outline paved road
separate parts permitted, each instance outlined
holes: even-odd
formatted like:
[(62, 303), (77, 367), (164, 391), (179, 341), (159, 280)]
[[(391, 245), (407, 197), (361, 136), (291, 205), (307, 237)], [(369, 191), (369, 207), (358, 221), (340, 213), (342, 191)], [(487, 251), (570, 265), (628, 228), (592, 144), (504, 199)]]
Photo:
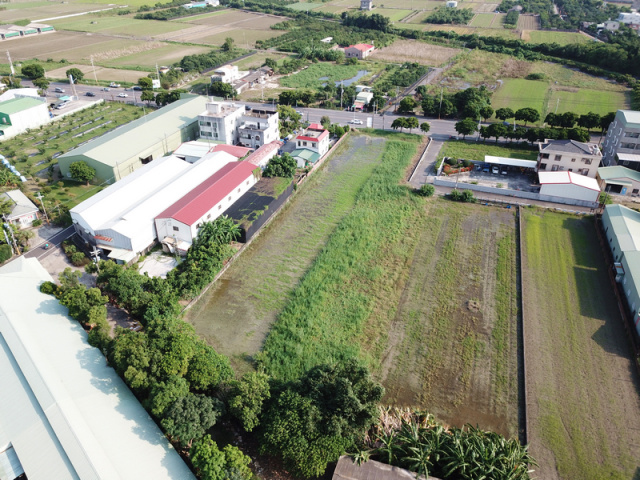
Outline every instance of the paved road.
[[(24, 255), (26, 259), (27, 258), (36, 258), (40, 260), (46, 257), (52, 253), (62, 242), (74, 234), (74, 230), (73, 226), (70, 226), (45, 241), (34, 247)], [(51, 245), (49, 249), (45, 250), (44, 249), (45, 242)]]

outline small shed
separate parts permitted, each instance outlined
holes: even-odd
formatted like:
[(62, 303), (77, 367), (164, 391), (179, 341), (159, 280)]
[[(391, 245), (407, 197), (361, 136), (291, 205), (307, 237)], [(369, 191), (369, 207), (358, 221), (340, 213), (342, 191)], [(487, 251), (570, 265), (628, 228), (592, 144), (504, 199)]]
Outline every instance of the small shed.
[(38, 219), (39, 211), (38, 207), (32, 202), (29, 199), (24, 193), (19, 190), (13, 190), (0, 195), (0, 203), (8, 200), (13, 204), (10, 213), (5, 217), (8, 221), (17, 225), (21, 228), (25, 228), (30, 227), (35, 220)]
[(505, 157), (500, 157), (485, 155), (485, 163), (493, 164), (503, 166), (510, 166), (519, 168), (524, 169), (535, 169), (537, 165), (537, 161), (533, 160), (529, 160), (517, 159)]
[(541, 185), (540, 194), (590, 202), (597, 202), (600, 194), (600, 189), (596, 179), (575, 173), (566, 171), (559, 171), (555, 172), (539, 172), (539, 179)]
[(454, 0), (451, 0), (446, 2), (446, 7), (451, 8), (456, 8), (458, 6), (458, 2)]

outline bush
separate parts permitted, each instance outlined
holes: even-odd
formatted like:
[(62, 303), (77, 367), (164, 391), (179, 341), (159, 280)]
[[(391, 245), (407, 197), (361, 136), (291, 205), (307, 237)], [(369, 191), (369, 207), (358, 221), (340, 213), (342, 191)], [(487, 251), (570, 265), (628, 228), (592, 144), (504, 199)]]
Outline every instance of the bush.
[(54, 282), (46, 281), (40, 285), (40, 291), (45, 294), (54, 295), (56, 294), (58, 289), (57, 285)]
[(84, 253), (82, 252), (76, 252), (71, 255), (71, 259), (72, 263), (76, 266), (81, 266), (85, 264), (87, 259)]
[(1, 246), (0, 244), (0, 263), (4, 262), (12, 257), (12, 250), (10, 246), (6, 244), (2, 244)]
[(42, 225), (42, 221), (41, 219), (37, 219), (33, 221), (32, 224), (33, 227), (37, 227)]
[(532, 73), (524, 77), (528, 80), (543, 80), (546, 78), (545, 74), (541, 73)]
[(472, 203), (476, 201), (472, 191), (468, 190), (460, 191), (455, 189), (449, 194), (449, 198), (452, 200), (461, 202)]
[(435, 192), (435, 188), (433, 185), (429, 184), (425, 184), (420, 187), (420, 188), (416, 190), (416, 193), (421, 196), (427, 197), (431, 197)]

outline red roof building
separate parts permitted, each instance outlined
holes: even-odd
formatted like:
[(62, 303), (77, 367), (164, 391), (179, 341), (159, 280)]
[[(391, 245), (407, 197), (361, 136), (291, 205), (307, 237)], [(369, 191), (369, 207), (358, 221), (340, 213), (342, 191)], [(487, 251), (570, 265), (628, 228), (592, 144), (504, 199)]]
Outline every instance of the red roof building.
[(273, 141), (262, 146), (248, 156), (244, 161), (252, 164), (253, 165), (264, 169), (271, 158), (277, 155), (278, 151), (283, 144), (283, 142), (279, 141)]
[(208, 152), (217, 152), (222, 151), (230, 154), (239, 159), (247, 155), (252, 150), (249, 148), (243, 147), (223, 144), (219, 144), (212, 147)]
[(355, 57), (353, 58), (363, 59), (369, 56), (375, 49), (374, 45), (368, 44), (354, 44), (356, 45), (351, 45), (345, 49), (345, 57), (349, 58)]

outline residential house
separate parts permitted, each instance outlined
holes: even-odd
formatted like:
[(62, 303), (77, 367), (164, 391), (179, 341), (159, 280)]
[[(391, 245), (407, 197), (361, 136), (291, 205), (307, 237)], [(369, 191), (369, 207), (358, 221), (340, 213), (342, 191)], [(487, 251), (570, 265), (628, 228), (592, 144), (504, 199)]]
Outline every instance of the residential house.
[(602, 191), (606, 192), (607, 194), (633, 196), (634, 197), (640, 195), (640, 172), (618, 165), (619, 166), (601, 167), (598, 169), (596, 178)]
[(457, 8), (458, 4), (458, 2), (454, 0), (451, 0), (446, 2), (446, 7), (449, 8)]
[(618, 110), (613, 121), (609, 127), (603, 145), (603, 166), (621, 165), (640, 172), (640, 111), (624, 110)]
[(237, 144), (251, 148), (257, 148), (265, 144), (279, 139), (279, 116), (277, 110), (263, 109), (254, 108), (250, 111), (244, 110), (239, 121), (241, 125), (237, 128), (238, 140)]
[(5, 220), (9, 222), (17, 225), (21, 228), (26, 228), (31, 226), (33, 222), (39, 218), (39, 209), (24, 193), (19, 190), (14, 190), (0, 194), (0, 204), (7, 200), (12, 203), (10, 212), (5, 215)]
[(369, 11), (373, 9), (373, 0), (361, 0), (360, 3), (360, 10), (365, 11)]
[(314, 164), (328, 152), (330, 140), (329, 132), (319, 124), (312, 124), (295, 137), (296, 149), (290, 154), (296, 159), (298, 168), (302, 168)]
[(206, 110), (198, 115), (198, 121), (201, 138), (231, 145), (238, 143), (238, 127), (240, 124), (241, 118), (245, 111), (244, 105), (226, 102), (206, 102)]
[(256, 168), (253, 164), (246, 162), (230, 162), (155, 217), (155, 225), (158, 237), (163, 246), (167, 251), (185, 254), (193, 242), (204, 222), (212, 222), (251, 188), (257, 181), (257, 176), (253, 173)]
[(283, 142), (277, 140), (263, 145), (246, 157), (244, 161), (248, 162), (257, 167), (259, 167), (263, 170), (271, 159), (276, 156), (279, 150), (282, 146)]
[(344, 49), (346, 58), (356, 58), (361, 60), (367, 58), (375, 49), (374, 45), (368, 44), (354, 44), (356, 45), (351, 45)]
[(228, 83), (231, 84), (236, 80), (240, 78), (238, 67), (233, 65), (224, 65), (214, 70), (211, 76), (211, 83), (218, 82)]
[(51, 118), (45, 98), (25, 96), (23, 97), (17, 97), (0, 103), (0, 141), (13, 137), (22, 133), (31, 128), (37, 128), (51, 121)]
[(363, 111), (373, 98), (374, 94), (370, 91), (362, 91), (357, 93), (354, 104), (354, 109), (357, 110)]
[(537, 169), (538, 172), (547, 171), (564, 171), (573, 172), (590, 177), (595, 178), (602, 156), (601, 152), (596, 144), (579, 142), (574, 140), (546, 140), (545, 143), (539, 143), (539, 151)]
[(596, 179), (573, 172), (565, 171), (544, 171), (538, 173), (539, 179), (541, 186), (539, 194), (543, 195), (573, 199), (595, 204), (599, 201), (600, 189)]

